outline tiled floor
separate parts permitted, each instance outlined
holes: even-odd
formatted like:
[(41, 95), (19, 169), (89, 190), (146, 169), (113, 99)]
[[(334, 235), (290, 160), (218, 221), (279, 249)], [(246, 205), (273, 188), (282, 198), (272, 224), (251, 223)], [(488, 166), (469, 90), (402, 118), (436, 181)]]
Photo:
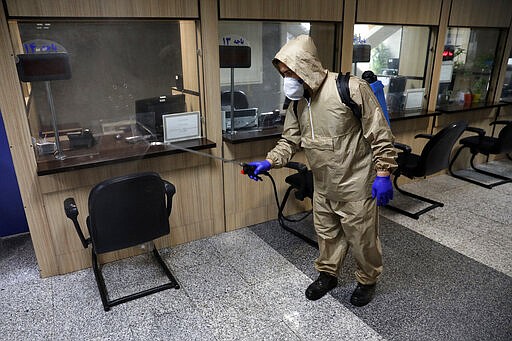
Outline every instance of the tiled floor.
[[(297, 255), (304, 267), (296, 266), (256, 234), (252, 228), (245, 228), (161, 251), (182, 287), (178, 290), (172, 289), (115, 307), (104, 313), (91, 269), (45, 279), (39, 278), (34, 254), (29, 236), (20, 236), (0, 240), (0, 340), (249, 340), (376, 340), (387, 339), (377, 328), (373, 328), (346, 302), (330, 295), (314, 303), (304, 298), (304, 290), (311, 281), (313, 257)], [(447, 176), (442, 175), (405, 186), (408, 190), (441, 200), (446, 204), (424, 215), (417, 221), (384, 209), (380, 212), (382, 216), (476, 261), (484, 267), (496, 270), (506, 278), (512, 278), (512, 184), (503, 185), (490, 190)], [(151, 285), (163, 281), (163, 275), (155, 270), (147, 255), (106, 265), (104, 271), (111, 296), (117, 297), (130, 291), (119, 268), (138, 269), (133, 281), (140, 284), (152, 279)], [(512, 163), (505, 161), (491, 164), (508, 174), (512, 173)], [(408, 329), (404, 327), (395, 334), (394, 339), (408, 340)], [(511, 291), (501, 292), (501, 303), (512, 302)], [(510, 303), (501, 317), (512, 316)], [(396, 204), (410, 204), (398, 195), (395, 200)], [(437, 339), (425, 332), (423, 339)], [(384, 291), (380, 299), (390, 299)], [(443, 338), (457, 340), (456, 335)], [(372, 310), (371, 304), (361, 309)], [(265, 226), (259, 226), (258, 231), (264, 231)], [(274, 221), (267, 226), (276, 226)]]

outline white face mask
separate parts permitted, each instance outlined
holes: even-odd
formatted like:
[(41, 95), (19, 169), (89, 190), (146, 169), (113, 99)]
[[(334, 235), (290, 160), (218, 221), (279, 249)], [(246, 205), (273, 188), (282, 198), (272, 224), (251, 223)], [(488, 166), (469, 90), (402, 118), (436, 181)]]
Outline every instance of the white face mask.
[(299, 100), (303, 97), (304, 93), (304, 87), (302, 82), (295, 78), (289, 77), (284, 77), (284, 92), (286, 96), (287, 97), (291, 100)]

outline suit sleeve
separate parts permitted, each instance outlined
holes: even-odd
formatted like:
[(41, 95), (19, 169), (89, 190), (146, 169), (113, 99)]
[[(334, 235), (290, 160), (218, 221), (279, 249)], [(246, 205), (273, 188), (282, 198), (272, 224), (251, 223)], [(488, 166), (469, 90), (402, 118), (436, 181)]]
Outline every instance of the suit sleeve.
[(273, 168), (281, 168), (287, 163), (300, 148), (300, 143), (301, 135), (297, 117), (293, 111), (293, 105), (290, 105), (286, 113), (286, 115), (282, 134), (275, 147), (267, 154), (266, 158), (272, 160)]

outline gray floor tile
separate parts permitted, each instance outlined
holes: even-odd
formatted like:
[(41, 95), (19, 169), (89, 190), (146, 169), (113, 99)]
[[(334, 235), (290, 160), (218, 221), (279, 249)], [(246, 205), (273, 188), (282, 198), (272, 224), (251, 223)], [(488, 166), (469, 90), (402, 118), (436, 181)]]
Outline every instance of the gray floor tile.
[(0, 339), (21, 340), (49, 340), (53, 337), (54, 309), (52, 295), (52, 282), (46, 279), (45, 280), (27, 281), (23, 281), (19, 284), (15, 284), (0, 287), (0, 315), (2, 318), (0, 325)]
[[(352, 258), (348, 255), (338, 287), (319, 301), (311, 302), (305, 298), (304, 291), (317, 274), (312, 264), (318, 252), (298, 238), (294, 238), (274, 221), (161, 250), (162, 257), (169, 265), (181, 286), (179, 290), (171, 289), (114, 307), (108, 312), (104, 312), (92, 270), (88, 269), (41, 280), (29, 234), (0, 239), (0, 313), (4, 319), (0, 327), (0, 340), (210, 340), (214, 341), (229, 340), (381, 340), (379, 323), (392, 324), (389, 328), (400, 331), (399, 340), (422, 333), (420, 320), (431, 318), (429, 312), (416, 309), (396, 322), (392, 316), (383, 316), (370, 326), (365, 314), (372, 315), (372, 307), (355, 309), (347, 302), (354, 287), (353, 273), (355, 266)], [(512, 183), (498, 186), (489, 190), (444, 174), (404, 185), (403, 189), (444, 202), (446, 206), (427, 212), (416, 221), (382, 207), (381, 229), (384, 237), (394, 222), (456, 251), (455, 255), (466, 256), (500, 272), (496, 277), (512, 275)], [(112, 298), (166, 282), (166, 277), (148, 253), (105, 265), (103, 269), (109, 293)], [(388, 264), (382, 277), (373, 308), (396, 305), (397, 296), (418, 297), (434, 297), (459, 295), (460, 299), (470, 302), (471, 292), (446, 292), (458, 288), (452, 285), (443, 286), (430, 293), (407, 285), (416, 275), (431, 271), (435, 264), (422, 261), (422, 272), (404, 271), (399, 264)], [(483, 165), (510, 175), (512, 162), (503, 160)], [(292, 226), (314, 238), (311, 219)], [(422, 207), (396, 192), (395, 203), (418, 209)], [(385, 259), (399, 259), (398, 248), (385, 250)], [(504, 291), (502, 301), (490, 302), (488, 308), (504, 305), (511, 293)], [(470, 327), (478, 331), (475, 321), (488, 320), (473, 313)], [(444, 302), (449, 311), (463, 311), (463, 307)], [(494, 285), (493, 278), (481, 278), (480, 286)], [(502, 310), (503, 316), (496, 316), (501, 322), (510, 312)], [(452, 330), (464, 331), (461, 326), (453, 326)], [(457, 339), (455, 335), (445, 335), (447, 339)], [(391, 275), (396, 279), (393, 283), (387, 281)], [(492, 326), (481, 326), (486, 330), (492, 330)], [(421, 302), (410, 302), (420, 306)], [(450, 269), (436, 269), (442, 272)]]
[[(30, 282), (38, 280), (40, 278), (35, 255), (29, 233), (17, 236), (5, 238), (0, 238), (0, 269), (5, 269), (5, 271), (0, 271), (0, 287), (7, 286), (14, 284), (20, 284), (24, 282)], [(16, 271), (8, 271), (12, 269), (16, 269)]]
[(59, 276), (53, 280), (54, 286), (55, 322), (54, 327), (60, 338), (68, 340), (72, 340), (80, 337), (89, 339), (90, 338), (99, 337), (114, 332), (120, 332), (128, 327), (128, 323), (118, 317), (119, 311), (115, 309), (108, 313), (104, 312), (92, 270), (84, 270), (69, 275)]
[(294, 268), (292, 264), (282, 257), (273, 249), (261, 240), (260, 239), (259, 244), (235, 256), (231, 255), (225, 259), (238, 272), (247, 283), (252, 284), (258, 283), (274, 276), (277, 274), (287, 272), (292, 268)]
[(161, 254), (168, 264), (174, 268), (181, 268), (185, 269), (191, 267), (208, 263), (212, 258), (219, 258), (219, 257), (210, 239), (202, 239), (168, 248), (161, 249)]
[[(410, 219), (385, 208), (380, 210), (383, 216), (426, 236), (465, 255), (506, 274), (510, 275), (511, 262), (508, 250), (512, 249), (512, 234), (510, 229), (512, 225), (512, 187), (499, 186), (492, 189), (488, 189), (456, 179), (448, 175), (443, 175), (404, 185), (404, 188), (446, 203), (444, 207), (437, 208), (421, 216), (419, 220)], [(433, 183), (444, 183), (438, 190)], [(500, 256), (492, 257), (493, 253)], [(499, 187), (502, 191), (496, 191)]]
[(296, 273), (294, 274), (286, 274), (256, 285), (255, 289), (259, 291), (266, 300), (270, 310), (277, 316), (281, 318), (292, 331), (302, 339), (307, 340), (381, 340), (379, 335), (329, 294), (317, 301), (311, 301), (306, 298), (304, 292), (312, 280), (303, 274)]
[(183, 290), (195, 301), (202, 301), (211, 299), (216, 296), (236, 291), (249, 285), (238, 272), (227, 262), (223, 260), (216, 259), (214, 262), (200, 265), (186, 269), (176, 269), (175, 274)]
[(254, 334), (240, 339), (242, 341), (273, 341), (277, 340), (282, 341), (300, 341), (301, 339), (283, 322), (279, 322), (279, 323), (268, 326), (270, 327), (262, 328), (254, 332)]
[(210, 242), (218, 253), (223, 257), (235, 258), (237, 255), (244, 254), (251, 251), (255, 247), (261, 246), (265, 243), (261, 239), (248, 229), (240, 229), (225, 233), (214, 236), (209, 239)]
[(512, 277), (512, 243), (509, 242), (507, 245), (503, 245), (500, 241), (497, 241), (486, 236), (480, 236), (465, 245), (459, 247), (457, 251), (458, 251), (465, 255), (491, 267), (511, 277)]
[(267, 302), (260, 292), (251, 286), (245, 286), (239, 290), (216, 296), (209, 300), (196, 302), (199, 309), (204, 317), (213, 323), (215, 337), (219, 340), (238, 340), (241, 338), (250, 336), (260, 332), (264, 327), (278, 323), (280, 320), (278, 316), (268, 309)]
[(176, 300), (167, 299), (166, 304), (165, 311), (149, 315), (136, 323), (132, 323), (130, 327), (134, 340), (196, 340), (215, 341), (214, 332), (209, 321), (205, 319), (199, 314), (196, 306), (187, 296), (186, 300), (183, 296), (178, 295)]
[[(119, 331), (116, 331), (108, 332), (105, 334), (96, 336), (89, 339), (87, 340), (94, 341), (123, 341), (140, 340), (133, 337), (133, 333), (132, 332), (129, 328), (126, 328)], [(59, 336), (57, 336), (56, 339), (59, 339)]]

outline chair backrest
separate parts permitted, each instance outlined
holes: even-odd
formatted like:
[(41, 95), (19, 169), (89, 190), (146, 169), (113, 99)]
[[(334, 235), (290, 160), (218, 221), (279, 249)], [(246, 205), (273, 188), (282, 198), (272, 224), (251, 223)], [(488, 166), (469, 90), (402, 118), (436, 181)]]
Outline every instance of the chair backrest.
[(512, 153), (512, 121), (508, 123), (501, 129), (501, 130), (498, 136), (498, 138), (500, 146), (499, 150), (500, 154), (505, 153)]
[[(248, 101), (247, 96), (243, 91), (239, 90), (235, 90), (233, 94), (234, 96), (234, 108), (237, 109), (245, 109), (249, 108), (249, 104)], [(221, 93), (221, 106), (226, 107), (230, 107), (231, 105), (231, 92), (229, 91), (225, 91)]]
[(311, 169), (303, 172), (299, 172), (288, 176), (285, 178), (285, 182), (291, 185), (295, 190), (295, 197), (299, 200), (303, 200), (307, 197), (313, 200), (313, 194), (314, 190), (313, 185), (313, 177)]
[(452, 123), (435, 134), (427, 143), (423, 149), (418, 164), (416, 173), (420, 176), (427, 176), (447, 168), (449, 164), (450, 156), (454, 145), (467, 127), (467, 122), (461, 121)]
[[(121, 249), (144, 243), (170, 233), (169, 221), (170, 207), (175, 190), (173, 185), (161, 179), (157, 173), (149, 172), (143, 173), (131, 174), (108, 179), (98, 184), (91, 190), (88, 201), (89, 209), (89, 215), (87, 222), (92, 243), (97, 254)], [(170, 193), (166, 193), (166, 183), (167, 188)]]

